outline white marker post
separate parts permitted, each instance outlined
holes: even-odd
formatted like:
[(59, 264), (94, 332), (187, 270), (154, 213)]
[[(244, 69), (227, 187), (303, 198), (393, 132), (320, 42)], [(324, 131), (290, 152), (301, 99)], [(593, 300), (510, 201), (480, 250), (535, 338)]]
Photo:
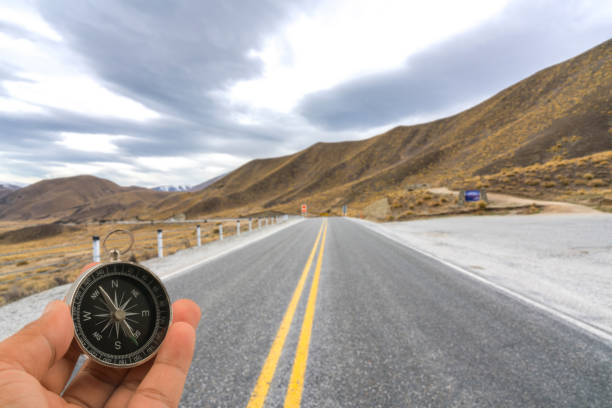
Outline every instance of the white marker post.
[(223, 225), (221, 224), (219, 224), (219, 240), (223, 240)]
[(158, 257), (161, 258), (163, 258), (163, 234), (162, 229), (158, 229), (157, 232), (158, 253)]
[(240, 220), (237, 220), (236, 227), (236, 235), (239, 236), (240, 234)]
[(197, 225), (196, 227), (197, 245), (199, 247), (201, 247), (201, 230), (200, 225)]
[(100, 240), (99, 236), (93, 236), (93, 262), (100, 262)]
[(249, 218), (249, 224), (248, 224), (249, 226), (248, 229), (250, 233), (252, 230), (252, 220), (253, 219)]

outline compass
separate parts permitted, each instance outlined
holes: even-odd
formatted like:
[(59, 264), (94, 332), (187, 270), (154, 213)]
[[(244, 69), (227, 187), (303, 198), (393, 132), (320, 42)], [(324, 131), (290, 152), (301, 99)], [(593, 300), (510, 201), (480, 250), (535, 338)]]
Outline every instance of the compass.
[[(110, 250), (111, 262), (96, 264), (85, 271), (72, 285), (65, 300), (69, 305), (74, 325), (76, 341), (84, 353), (100, 364), (111, 367), (125, 368), (140, 365), (155, 355), (165, 337), (172, 319), (171, 303), (164, 285), (156, 275), (140, 264), (118, 260), (120, 253), (117, 249)], [(104, 244), (110, 235), (117, 232), (128, 233), (131, 239), (130, 248), (122, 253), (128, 252), (134, 242), (130, 231), (116, 230), (107, 235)]]

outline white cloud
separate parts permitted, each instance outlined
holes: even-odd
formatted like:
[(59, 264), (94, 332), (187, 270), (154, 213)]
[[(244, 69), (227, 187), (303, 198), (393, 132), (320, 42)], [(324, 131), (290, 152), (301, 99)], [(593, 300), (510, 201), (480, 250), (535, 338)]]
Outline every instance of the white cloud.
[(63, 77), (24, 73), (20, 75), (29, 81), (4, 81), (3, 86), (12, 97), (30, 104), (68, 110), (97, 117), (113, 117), (141, 121), (158, 118), (159, 114), (147, 108), (143, 105), (130, 99), (113, 93), (86, 75)]
[(229, 90), (226, 96), (232, 103), (249, 105), (255, 108), (271, 109), (280, 112), (290, 112), (305, 94), (329, 88), (346, 81), (366, 75), (401, 67), (410, 55), (480, 23), (500, 12), (507, 0), (467, 0), (463, 1), (443, 0), (422, 1), (388, 0), (384, 2), (364, 0), (344, 0), (339, 2), (326, 2), (312, 13), (299, 15), (280, 32), (268, 39), (262, 50), (250, 50), (249, 56), (261, 60), (265, 66), (263, 75), (259, 78), (237, 82)]
[(119, 151), (118, 147), (114, 142), (118, 140), (129, 138), (130, 136), (101, 134), (82, 133), (62, 132), (60, 134), (62, 140), (55, 142), (57, 144), (73, 150), (102, 153), (115, 153)]
[(0, 97), (0, 112), (13, 113), (43, 113), (44, 109), (34, 105), (11, 98)]
[(0, 21), (5, 21), (22, 27), (29, 31), (33, 32), (54, 41), (62, 41), (62, 37), (39, 16), (31, 10), (25, 9), (17, 9), (13, 7), (8, 7), (0, 5)]
[(64, 109), (73, 112), (99, 117), (111, 117), (139, 121), (144, 121), (161, 117), (158, 113), (131, 99), (111, 91), (98, 81), (95, 76), (79, 57), (63, 42), (61, 37), (33, 9), (23, 8), (11, 9), (0, 5), (0, 21), (5, 21), (21, 27), (25, 30), (39, 34), (52, 41), (48, 41), (14, 37), (9, 34), (0, 32), (0, 49), (2, 53), (2, 59), (19, 79), (6, 80), (0, 83), (14, 102), (10, 104), (5, 101), (0, 101), (0, 111), (10, 112), (21, 111), (34, 111), (32, 107)]

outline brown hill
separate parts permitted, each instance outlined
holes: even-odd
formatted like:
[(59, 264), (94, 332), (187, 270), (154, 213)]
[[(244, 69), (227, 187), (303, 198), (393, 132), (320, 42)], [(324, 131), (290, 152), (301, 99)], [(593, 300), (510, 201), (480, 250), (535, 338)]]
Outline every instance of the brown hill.
[[(331, 207), (350, 204), (359, 206), (370, 197), (411, 184), (424, 183), (443, 185), (473, 185), (475, 176), (493, 175), (502, 171), (582, 157), (612, 149), (612, 39), (572, 59), (541, 71), (472, 108), (457, 115), (421, 125), (397, 127), (384, 134), (363, 141), (336, 143), (319, 143), (293, 155), (278, 158), (251, 161), (183, 203), (189, 207), (186, 211), (190, 217), (231, 208), (244, 212), (259, 207), (295, 211), (299, 202), (309, 201), (316, 211), (326, 211)], [(597, 171), (604, 175), (599, 178), (600, 187), (610, 187), (612, 173), (609, 160)], [(504, 184), (492, 184), (489, 189), (504, 191)]]
[(150, 214), (156, 211), (154, 205), (171, 194), (137, 187), (122, 187), (110, 181), (92, 176), (77, 176), (73, 177), (44, 180), (13, 192), (0, 199), (0, 219), (11, 220), (46, 219), (61, 219), (65, 221), (75, 221), (134, 218), (141, 214)]
[(478, 105), (454, 116), (415, 126), (401, 126), (366, 140), (336, 143), (319, 143), (292, 155), (277, 158), (253, 160), (200, 191), (183, 193), (166, 193), (133, 187), (121, 187), (109, 181), (87, 176), (42, 181), (0, 198), (0, 219), (16, 220), (50, 218), (75, 221), (128, 218), (159, 219), (183, 214), (190, 218), (214, 215), (244, 215), (279, 211), (296, 213), (301, 202), (307, 202), (311, 212), (337, 212), (344, 203), (357, 210), (385, 196), (391, 202), (402, 202), (403, 193), (409, 186), (426, 183), (430, 185), (461, 187), (486, 187), (493, 191), (506, 192), (533, 197), (583, 202), (593, 206), (612, 194), (612, 40), (608, 41), (574, 58), (541, 71), (510, 87)]

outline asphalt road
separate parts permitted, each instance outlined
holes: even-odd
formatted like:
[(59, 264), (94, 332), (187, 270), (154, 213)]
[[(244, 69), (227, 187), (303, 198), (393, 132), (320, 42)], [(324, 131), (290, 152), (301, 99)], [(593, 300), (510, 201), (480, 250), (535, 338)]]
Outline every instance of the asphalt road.
[[(413, 407), (600, 407), (612, 407), (612, 346), (544, 313), (347, 219), (313, 219), (298, 224), (167, 281), (172, 298), (187, 297), (196, 300), (203, 310), (194, 360), (180, 406), (188, 407)], [(310, 258), (311, 264), (300, 293), (300, 280)]]

